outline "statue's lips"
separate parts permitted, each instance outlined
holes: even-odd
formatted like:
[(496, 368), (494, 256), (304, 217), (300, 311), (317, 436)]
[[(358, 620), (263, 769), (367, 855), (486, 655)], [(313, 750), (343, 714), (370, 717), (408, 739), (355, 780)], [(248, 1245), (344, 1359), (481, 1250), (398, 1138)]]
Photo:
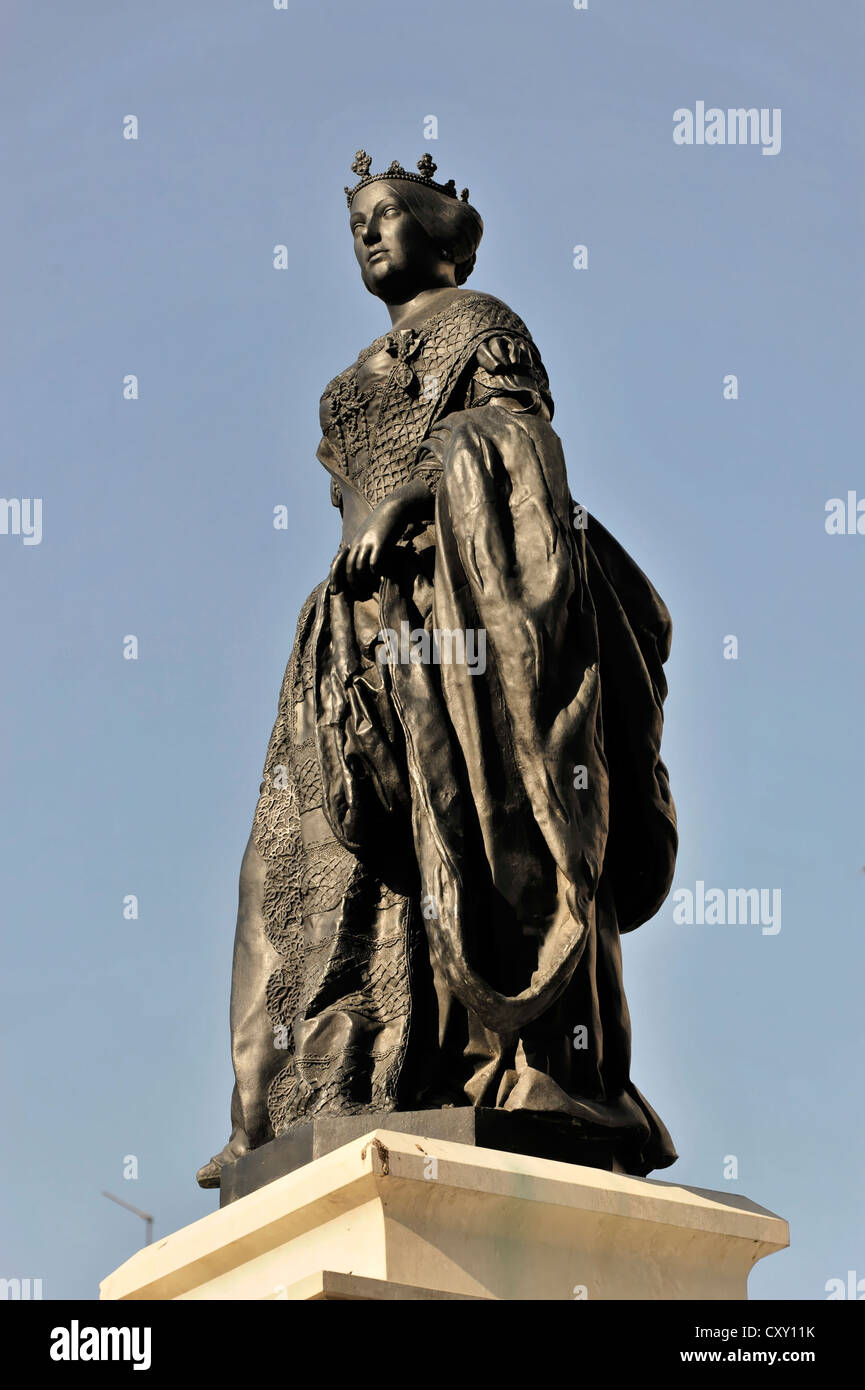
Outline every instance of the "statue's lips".
[(367, 256), (367, 264), (370, 264), (377, 259), (384, 256), (387, 256), (388, 252), (383, 249), (378, 249)]

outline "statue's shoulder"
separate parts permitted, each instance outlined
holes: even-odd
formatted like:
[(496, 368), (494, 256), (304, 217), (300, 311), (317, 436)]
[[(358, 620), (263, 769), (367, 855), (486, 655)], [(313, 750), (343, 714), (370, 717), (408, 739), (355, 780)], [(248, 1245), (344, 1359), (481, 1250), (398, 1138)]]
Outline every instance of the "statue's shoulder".
[(485, 311), (495, 316), (501, 313), (510, 314), (515, 313), (503, 300), (486, 292), (471, 290), (464, 290), (461, 299), (455, 302), (470, 305), (474, 304), (480, 310), (487, 306)]
[[(531, 335), (523, 320), (502, 300), (488, 293), (472, 290), (464, 290), (442, 308), (431, 315), (412, 331), (426, 354), (448, 358), (461, 355), (469, 346), (497, 333), (510, 333), (531, 341)], [(360, 351), (357, 358), (327, 384), (320, 398), (320, 413), (323, 429), (336, 405), (350, 407), (362, 405), (362, 394), (357, 392), (356, 372), (369, 358), (387, 350), (391, 350), (400, 333), (391, 331), (380, 336)]]
[(445, 357), (461, 357), (475, 345), (495, 335), (513, 335), (531, 342), (529, 330), (518, 314), (501, 299), (481, 291), (466, 291), (423, 324), (421, 334), (428, 354)]
[(507, 304), (502, 299), (485, 292), (468, 290), (446, 310), (445, 314), (452, 313), (458, 318), (462, 318), (472, 325), (481, 328), (488, 326), (492, 329), (496, 327), (518, 329), (528, 336), (529, 332), (522, 318)]

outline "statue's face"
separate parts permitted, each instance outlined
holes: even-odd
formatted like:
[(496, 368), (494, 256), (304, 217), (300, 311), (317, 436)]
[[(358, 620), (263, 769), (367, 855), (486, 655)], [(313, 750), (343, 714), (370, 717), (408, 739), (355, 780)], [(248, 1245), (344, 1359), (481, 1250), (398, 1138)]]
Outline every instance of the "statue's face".
[(354, 248), (364, 284), (369, 291), (387, 302), (403, 301), (433, 284), (441, 284), (447, 265), (440, 251), (401, 201), (397, 193), (385, 181), (378, 181), (360, 190), (353, 198), (350, 211), (350, 225), (354, 241)]

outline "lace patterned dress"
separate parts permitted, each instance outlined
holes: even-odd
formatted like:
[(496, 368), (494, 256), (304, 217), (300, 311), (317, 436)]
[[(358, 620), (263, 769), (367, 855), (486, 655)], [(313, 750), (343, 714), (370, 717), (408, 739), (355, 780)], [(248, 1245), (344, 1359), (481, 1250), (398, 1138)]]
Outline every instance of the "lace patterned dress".
[[(320, 584), (303, 605), (283, 684), (242, 876), (232, 991), (233, 1120), (255, 1146), (316, 1115), (463, 1105), (541, 1112), (570, 1119), (576, 1136), (613, 1138), (623, 1168), (641, 1174), (675, 1161), (675, 1150), (661, 1121), (630, 1080), (630, 1028), (622, 981), (619, 935), (651, 917), (670, 889), (676, 848), (675, 817), (660, 749), (670, 618), (647, 578), (595, 520), (576, 528), (545, 367), (525, 325), (504, 303), (465, 290), (416, 328), (392, 332), (372, 343), (322, 394), (320, 460), (330, 474), (332, 501), (349, 515), (360, 518), (410, 479), (421, 476), (436, 497), (435, 523), (406, 529), (374, 594), (361, 599)], [(484, 663), (450, 660), (381, 660), (382, 632), (484, 634)]]

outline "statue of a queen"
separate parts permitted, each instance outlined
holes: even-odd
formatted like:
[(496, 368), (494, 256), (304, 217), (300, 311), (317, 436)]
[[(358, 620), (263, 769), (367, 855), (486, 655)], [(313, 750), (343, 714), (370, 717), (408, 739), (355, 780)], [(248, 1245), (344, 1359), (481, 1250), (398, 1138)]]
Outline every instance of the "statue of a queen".
[(342, 519), (342, 542), (329, 574), (301, 607), (241, 874), (231, 993), (233, 1089), (230, 1141), (197, 1175), (202, 1187), (218, 1187), (223, 1166), (313, 1117), (464, 1106), (531, 1112), (573, 1125), (574, 1141), (599, 1136), (611, 1143), (621, 1170), (641, 1176), (677, 1158), (664, 1124), (630, 1079), (630, 1023), (623, 987), (620, 936), (652, 918), (670, 890), (677, 846), (675, 814), (660, 748), (671, 625), (667, 609), (647, 578), (605, 529), (571, 498), (546, 370), (526, 324), (502, 300), (465, 289), (484, 227), (465, 190), (437, 182), (428, 153), (411, 173), (396, 162), (379, 174), (360, 150), (352, 167), (360, 181), (346, 190), (353, 243), (364, 286), (387, 306), (392, 326), (329, 383), (321, 399), (321, 461)]

